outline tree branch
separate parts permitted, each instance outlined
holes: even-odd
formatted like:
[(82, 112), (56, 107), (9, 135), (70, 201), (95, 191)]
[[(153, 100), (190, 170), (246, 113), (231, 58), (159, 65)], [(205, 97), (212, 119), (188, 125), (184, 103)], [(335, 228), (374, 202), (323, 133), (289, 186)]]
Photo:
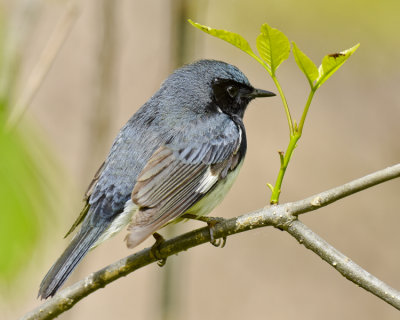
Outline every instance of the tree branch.
[(390, 304), (400, 310), (400, 292), (392, 288), (366, 271), (313, 232), (305, 225), (301, 221), (297, 220), (292, 223), (286, 231), (294, 237), (307, 248), (311, 250), (332, 266), (346, 278)]
[(345, 184), (310, 197), (296, 202), (297, 210), (292, 214), (297, 215), (312, 211), (348, 196), (381, 183), (400, 177), (400, 164), (397, 164), (375, 172)]
[[(300, 214), (315, 210), (354, 193), (395, 178), (400, 177), (400, 163), (338, 187), (329, 190), (300, 201), (267, 207), (238, 217), (223, 221), (215, 225), (213, 232), (215, 239), (261, 227), (272, 226), (285, 230), (307, 248), (313, 251), (348, 279), (400, 310), (400, 292), (392, 288), (370, 274), (326, 242), (296, 218)], [(151, 249), (148, 248), (120, 260), (90, 275), (84, 279), (63, 290), (30, 313), (26, 314), (22, 319), (52, 319), (72, 307), (84, 297), (121, 277), (156, 261)], [(166, 258), (170, 256), (210, 241), (209, 229), (205, 227), (184, 234), (166, 241), (158, 247), (158, 257)]]

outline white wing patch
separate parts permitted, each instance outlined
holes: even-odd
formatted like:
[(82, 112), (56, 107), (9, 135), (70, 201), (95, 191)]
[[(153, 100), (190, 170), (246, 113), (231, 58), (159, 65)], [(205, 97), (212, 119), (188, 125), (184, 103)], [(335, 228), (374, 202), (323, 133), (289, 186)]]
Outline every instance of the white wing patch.
[(236, 150), (234, 152), (235, 155), (239, 150), (242, 142), (242, 128), (241, 130), (240, 126), (237, 126), (239, 133), (239, 140)]
[(243, 159), (238, 165), (235, 170), (231, 171), (226, 177), (226, 178), (222, 180), (216, 185), (215, 189), (206, 195), (185, 212), (186, 213), (192, 214), (200, 216), (206, 215), (212, 211), (223, 199), (232, 186), (237, 177), (243, 163)]
[(211, 170), (209, 167), (199, 184), (199, 185), (195, 191), (198, 193), (204, 194), (204, 193), (208, 192), (213, 185), (218, 181), (218, 176), (212, 174)]

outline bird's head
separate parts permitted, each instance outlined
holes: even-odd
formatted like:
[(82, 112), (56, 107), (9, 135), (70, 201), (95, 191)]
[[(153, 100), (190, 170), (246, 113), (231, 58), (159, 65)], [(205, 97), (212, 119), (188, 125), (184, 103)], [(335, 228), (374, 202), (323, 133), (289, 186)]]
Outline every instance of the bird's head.
[(179, 97), (181, 103), (186, 100), (186, 106), (196, 112), (201, 112), (205, 111), (212, 112), (222, 112), (230, 115), (234, 114), (242, 118), (249, 102), (254, 99), (260, 97), (268, 97), (275, 96), (275, 94), (266, 90), (256, 89), (251, 85), (247, 78), (237, 67), (221, 61), (211, 60), (201, 60), (184, 66), (173, 73), (164, 84), (170, 88), (174, 88), (174, 95)]
[(221, 78), (215, 78), (212, 84), (212, 89), (216, 107), (226, 114), (235, 114), (242, 118), (249, 102), (254, 99), (260, 97), (268, 97), (275, 96), (275, 94), (271, 92), (264, 90), (260, 89), (256, 89), (249, 84), (235, 80), (231, 79)]

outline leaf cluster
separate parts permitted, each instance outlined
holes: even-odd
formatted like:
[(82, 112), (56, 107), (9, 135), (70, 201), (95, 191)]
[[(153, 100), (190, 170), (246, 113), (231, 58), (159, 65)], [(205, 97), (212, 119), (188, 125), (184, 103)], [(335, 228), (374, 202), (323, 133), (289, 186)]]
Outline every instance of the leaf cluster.
[(270, 26), (266, 23), (261, 26), (261, 31), (257, 38), (257, 49), (260, 57), (255, 54), (247, 40), (240, 35), (226, 30), (216, 29), (188, 20), (193, 26), (211, 35), (221, 39), (233, 45), (248, 54), (264, 66), (271, 76), (276, 76), (276, 71), (283, 61), (288, 58), (292, 49), (295, 60), (299, 68), (305, 75), (312, 89), (316, 90), (343, 65), (346, 60), (357, 50), (359, 44), (338, 53), (330, 54), (326, 55), (318, 68), (314, 63), (297, 45), (293, 40), (293, 49), (287, 36), (279, 30)]
[[(299, 48), (295, 42), (291, 44), (287, 36), (279, 30), (270, 26), (266, 23), (261, 26), (261, 31), (256, 40), (257, 48), (259, 56), (252, 50), (250, 45), (247, 40), (240, 35), (229, 31), (212, 28), (189, 20), (193, 26), (211, 35), (221, 39), (233, 45), (246, 53), (252, 57), (264, 67), (270, 75), (276, 86), (283, 103), (288, 123), (290, 136), (290, 141), (285, 153), (279, 151), (280, 165), (280, 169), (274, 186), (268, 182), (267, 186), (271, 189), (272, 193), (270, 201), (271, 204), (278, 204), (282, 183), (285, 173), (293, 152), (297, 146), (297, 142), (301, 137), (306, 117), (312, 100), (315, 93), (326, 80), (330, 78), (358, 48), (358, 44), (349, 49), (336, 53), (326, 55), (318, 68), (310, 58)], [(286, 98), (276, 75), (277, 68), (290, 56), (291, 50), (299, 68), (305, 75), (310, 86), (310, 91), (299, 123), (293, 120), (291, 114)]]

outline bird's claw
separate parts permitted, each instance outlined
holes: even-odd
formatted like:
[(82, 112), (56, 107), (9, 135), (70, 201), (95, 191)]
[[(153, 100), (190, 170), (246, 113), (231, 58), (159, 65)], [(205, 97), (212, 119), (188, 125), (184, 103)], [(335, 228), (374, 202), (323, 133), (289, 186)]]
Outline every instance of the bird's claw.
[[(220, 239), (214, 239), (210, 241), (211, 244), (216, 247), (224, 248), (225, 246), (227, 237), (223, 237)], [(211, 236), (211, 232), (210, 230), (210, 234)]]
[(156, 240), (150, 250), (150, 254), (157, 260), (158, 260), (157, 263), (158, 266), (162, 267), (166, 264), (167, 258), (161, 256), (159, 249), (160, 246), (165, 240), (162, 235), (158, 234), (160, 233), (155, 232), (153, 235), (154, 239)]
[(222, 239), (215, 239), (214, 236), (214, 229), (215, 225), (221, 222), (225, 222), (225, 219), (220, 217), (212, 217), (198, 216), (191, 214), (186, 214), (182, 215), (182, 219), (183, 218), (201, 221), (207, 223), (207, 224), (209, 228), (210, 238), (210, 242), (213, 246), (222, 248), (225, 246), (226, 242), (226, 236), (221, 238)]
[(223, 237), (219, 239), (215, 239), (214, 236), (214, 229), (215, 225), (225, 220), (225, 219), (217, 217), (206, 217), (207, 221), (206, 222), (209, 228), (210, 238), (210, 242), (213, 246), (222, 248), (225, 246), (227, 237)]

